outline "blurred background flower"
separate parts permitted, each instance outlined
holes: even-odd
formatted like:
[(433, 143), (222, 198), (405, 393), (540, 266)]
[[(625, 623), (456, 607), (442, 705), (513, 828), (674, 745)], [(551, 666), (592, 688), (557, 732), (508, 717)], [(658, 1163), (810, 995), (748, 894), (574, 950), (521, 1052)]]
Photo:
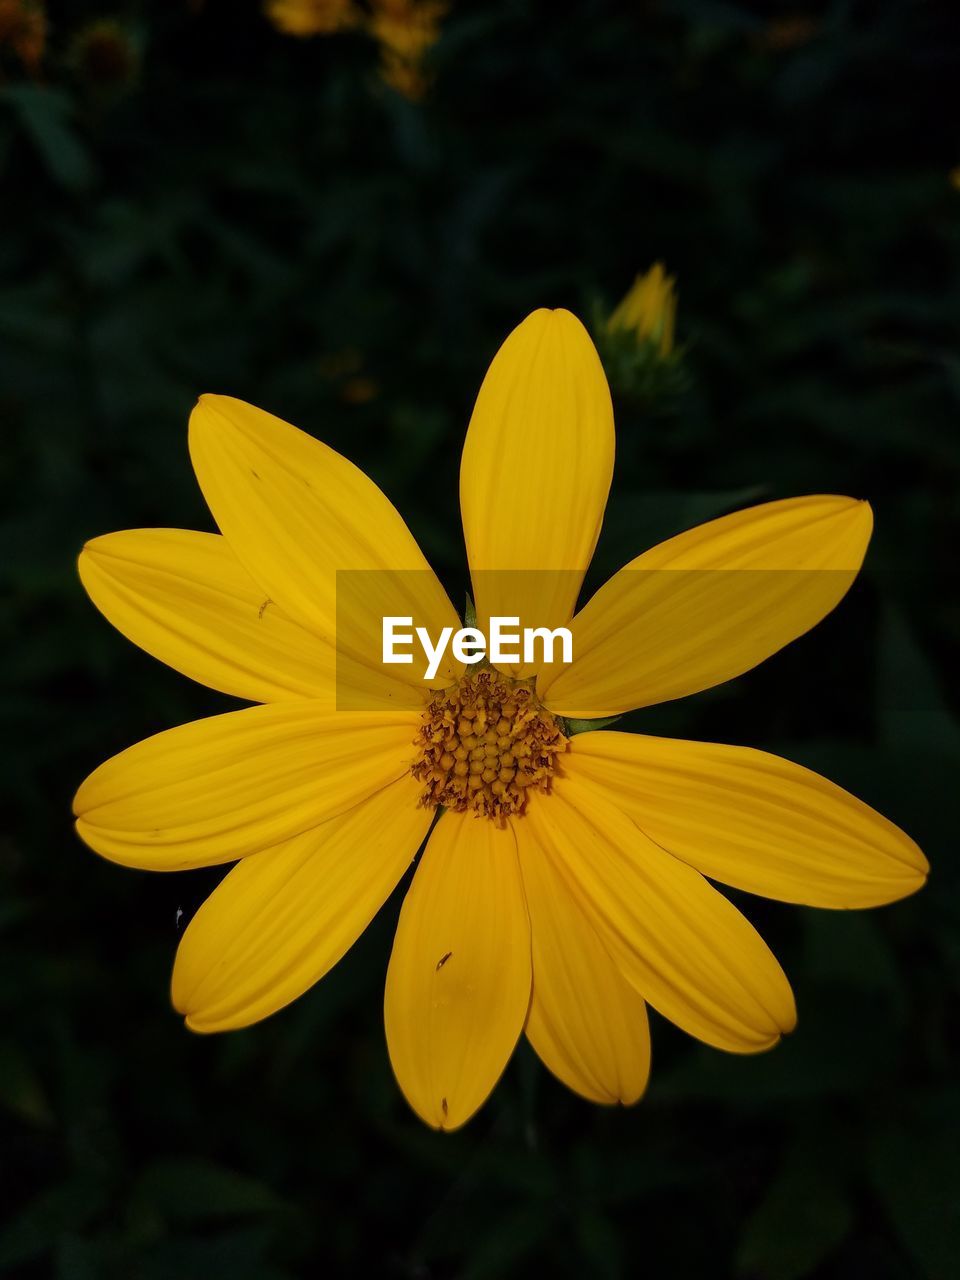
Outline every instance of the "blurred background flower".
[(595, 336), (612, 386), (622, 395), (649, 410), (662, 414), (673, 412), (679, 397), (688, 385), (682, 350), (675, 347), (677, 296), (675, 277), (667, 275), (663, 263), (657, 262), (647, 271), (637, 276), (633, 285), (617, 306), (607, 315), (600, 306), (595, 306), (594, 324)]
[(133, 33), (120, 23), (112, 19), (96, 19), (82, 26), (73, 36), (67, 57), (84, 86), (105, 97), (117, 95), (130, 88), (135, 80), (139, 69), (139, 52)]
[(284, 34), (299, 37), (331, 34), (354, 25), (358, 19), (356, 7), (351, 0), (266, 0), (264, 11), (277, 30)]
[(649, 271), (637, 277), (632, 287), (612, 313), (606, 323), (607, 332), (612, 336), (628, 335), (636, 347), (651, 346), (656, 357), (662, 360), (669, 359), (674, 349), (674, 332), (677, 301), (674, 277), (666, 275), (663, 264), (657, 261)]
[(267, 0), (263, 10), (275, 27), (284, 34), (300, 37), (332, 34), (356, 27), (363, 27), (376, 43), (379, 50), (379, 74), (384, 83), (409, 100), (417, 101), (423, 97), (429, 85), (429, 76), (426, 64), (427, 55), (440, 36), (440, 21), (447, 11), (447, 5), (441, 0), (368, 0), (365, 5), (358, 0)]
[(370, 0), (371, 14), (369, 30), (380, 46), (380, 74), (385, 83), (407, 98), (417, 100), (423, 97), (429, 82), (424, 58), (439, 37), (441, 20), (448, 6), (435, 0)]
[(46, 10), (41, 0), (0, 0), (0, 56), (7, 51), (18, 61), (22, 69), (34, 76), (38, 74), (46, 46), (47, 26)]

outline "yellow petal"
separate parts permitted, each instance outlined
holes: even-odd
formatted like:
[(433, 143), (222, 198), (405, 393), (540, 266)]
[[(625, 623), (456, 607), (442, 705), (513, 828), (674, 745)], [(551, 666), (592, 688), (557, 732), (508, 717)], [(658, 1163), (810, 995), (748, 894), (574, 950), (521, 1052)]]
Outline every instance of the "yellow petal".
[(706, 523), (642, 554), (607, 582), (573, 620), (573, 664), (546, 668), (537, 689), (552, 711), (576, 717), (600, 717), (692, 694), (742, 674), (814, 626), (841, 601), (861, 566), (873, 524), (869, 505), (846, 497), (812, 496), (765, 504)]
[(578, 775), (590, 779), (656, 843), (712, 879), (767, 897), (819, 907), (862, 908), (893, 901), (922, 887), (929, 866), (912, 840), (873, 809), (818, 774), (779, 757), (754, 749), (612, 732), (579, 734), (570, 741)]
[[(190, 449), (195, 471), (214, 518), (240, 561), (278, 608), (348, 655), (378, 668), (381, 663), (380, 619), (385, 615), (410, 616), (435, 638), (443, 626), (458, 627), (457, 615), (402, 519), (377, 486), (347, 459), (296, 428), (244, 402), (227, 397), (203, 395), (190, 420)], [(422, 684), (421, 664), (388, 667), (391, 679)], [(447, 661), (434, 684), (450, 683), (458, 675), (455, 665)], [(338, 608), (338, 591), (349, 593), (349, 609)]]
[(246, 572), (222, 536), (176, 529), (143, 529), (110, 534), (88, 541), (79, 558), (80, 577), (94, 604), (116, 628), (147, 652), (191, 678), (233, 696), (261, 703), (296, 698), (326, 699), (334, 710), (335, 654), (333, 648), (285, 616)]
[(303, 701), (259, 706), (204, 719), (162, 732), (118, 754), (95, 770), (80, 787), (74, 802), (78, 833), (96, 852), (113, 861), (150, 870), (176, 870), (230, 861), (276, 845), (341, 813), (401, 776), (409, 767), (418, 718), (410, 713), (355, 714), (331, 713), (318, 704)]
[(490, 615), (521, 617), (521, 626), (565, 626), (572, 615), (584, 573), (596, 545), (611, 480), (614, 454), (614, 431), (610, 395), (597, 353), (582, 324), (567, 311), (537, 310), (514, 330), (497, 353), (481, 386), (463, 450), (460, 486), (461, 509), (478, 619), (482, 627)]
[(653, 1007), (690, 1034), (720, 1049), (749, 1054), (768, 1048), (795, 1025), (795, 1009), (789, 985), (774, 956), (747, 920), (696, 871), (655, 845), (591, 783), (578, 775), (576, 756), (565, 760), (567, 772), (549, 796), (536, 796), (523, 820), (570, 888), (624, 976)]
[(530, 934), (513, 833), (487, 820), (446, 812), (435, 827), (402, 908), (387, 977), (385, 997), (385, 1026), (391, 1063), (401, 1089), (418, 1115), (433, 1128), (452, 1130), (464, 1124), (485, 1101), (505, 1067), (523, 1027), (529, 1003), (531, 979)]
[(243, 1027), (266, 1017), (302, 994), (332, 968), (368, 925), (412, 861), (429, 827), (433, 812), (418, 806), (419, 785), (409, 776), (391, 784), (347, 812), (279, 846), (243, 860), (233, 868), (189, 923), (178, 950), (172, 983), (172, 1002), (192, 1030), (211, 1032)]
[(633, 1104), (645, 1091), (650, 1066), (650, 1037), (645, 1005), (642, 997), (622, 976), (562, 875), (530, 833), (529, 824), (520, 818), (514, 825), (530, 921), (533, 964), (533, 991), (525, 1034), (548, 1069), (572, 1090), (596, 1102)]

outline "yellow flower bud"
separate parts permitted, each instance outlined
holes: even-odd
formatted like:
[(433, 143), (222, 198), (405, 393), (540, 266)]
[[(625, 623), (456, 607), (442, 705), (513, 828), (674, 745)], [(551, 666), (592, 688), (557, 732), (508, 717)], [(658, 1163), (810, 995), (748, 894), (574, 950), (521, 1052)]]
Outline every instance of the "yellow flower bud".
[(638, 275), (632, 287), (610, 316), (606, 327), (610, 334), (633, 333), (639, 345), (650, 345), (656, 348), (657, 355), (663, 360), (670, 356), (674, 346), (674, 331), (677, 300), (674, 277), (666, 275), (662, 262), (657, 262), (644, 274)]
[(382, 81), (413, 102), (423, 97), (429, 84), (429, 78), (423, 66), (425, 56), (439, 38), (441, 20), (448, 9), (444, 0), (371, 0), (370, 33), (380, 46), (380, 74)]
[(284, 34), (301, 38), (324, 34), (330, 34), (356, 24), (357, 16), (351, 0), (268, 0), (264, 5), (264, 13), (277, 30)]

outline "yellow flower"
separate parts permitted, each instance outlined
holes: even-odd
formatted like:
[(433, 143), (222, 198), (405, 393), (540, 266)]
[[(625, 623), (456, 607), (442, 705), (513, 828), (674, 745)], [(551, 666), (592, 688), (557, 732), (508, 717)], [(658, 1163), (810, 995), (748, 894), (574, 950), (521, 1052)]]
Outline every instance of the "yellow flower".
[(97, 19), (85, 25), (74, 38), (71, 49), (71, 61), (83, 79), (90, 85), (104, 91), (122, 91), (136, 79), (139, 61), (138, 51), (130, 34), (122, 25), (111, 19)]
[[(870, 506), (845, 496), (808, 496), (766, 503), (696, 527), (637, 557), (576, 611), (581, 582), (597, 541), (613, 471), (612, 404), (598, 357), (583, 327), (569, 312), (539, 310), (508, 336), (483, 382), (463, 448), (459, 495), (479, 626), (496, 615), (573, 631), (573, 662), (530, 672), (448, 664), (430, 689), (416, 666), (386, 668), (368, 656), (344, 584), (352, 577), (399, 584), (395, 613), (411, 614), (434, 636), (459, 619), (403, 521), (383, 493), (346, 459), (296, 428), (236, 399), (205, 395), (190, 418), (191, 459), (220, 534), (151, 529), (109, 534), (86, 544), (79, 572), (94, 603), (131, 640), (184, 674), (231, 695), (263, 704), (166, 730), (105, 762), (83, 783), (74, 802), (79, 835), (102, 856), (130, 867), (172, 870), (237, 862), (184, 932), (172, 976), (172, 1001), (195, 1032), (242, 1028), (282, 1008), (323, 976), (358, 938), (427, 842), (402, 908), (386, 979), (385, 1027), (392, 1068), (411, 1106), (432, 1127), (455, 1130), (485, 1101), (524, 1032), (547, 1067), (575, 1092), (602, 1103), (633, 1103), (645, 1091), (650, 1055), (646, 1002), (703, 1042), (739, 1054), (765, 1050), (795, 1026), (794, 1000), (784, 972), (757, 932), (709, 881), (791, 902), (843, 909), (893, 901), (921, 887), (928, 865), (914, 842), (880, 815), (818, 774), (760, 750), (581, 728), (569, 718), (604, 717), (701, 691), (745, 672), (812, 627), (838, 604), (861, 566), (872, 527)], [(337, 710), (355, 696), (366, 709)]]
[(299, 37), (308, 37), (321, 34), (332, 34), (356, 23), (357, 17), (351, 0), (268, 0), (264, 5), (264, 12), (272, 24), (283, 34)]
[(960, 191), (960, 165), (951, 170), (948, 176), (950, 184), (955, 190)]
[(41, 0), (0, 0), (0, 48), (6, 44), (13, 50), (25, 70), (34, 76), (39, 72), (46, 46), (47, 28), (46, 10)]
[(380, 45), (380, 74), (385, 83), (406, 97), (416, 100), (423, 96), (428, 82), (422, 65), (424, 56), (438, 39), (440, 22), (448, 7), (439, 0), (371, 0), (370, 32)]
[(809, 43), (819, 34), (820, 26), (815, 18), (801, 13), (774, 18), (759, 35), (757, 42), (763, 47), (775, 52), (785, 52)]
[(651, 344), (661, 359), (669, 357), (673, 351), (675, 318), (677, 302), (674, 277), (666, 275), (663, 264), (658, 262), (643, 275), (638, 275), (632, 287), (608, 319), (607, 328), (610, 334), (626, 333), (635, 335), (639, 345)]

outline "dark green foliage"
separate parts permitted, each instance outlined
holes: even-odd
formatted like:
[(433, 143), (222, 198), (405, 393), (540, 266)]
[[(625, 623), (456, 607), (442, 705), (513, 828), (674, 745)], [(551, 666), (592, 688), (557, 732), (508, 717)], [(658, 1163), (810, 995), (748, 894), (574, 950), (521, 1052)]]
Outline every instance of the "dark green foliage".
[[(949, 0), (811, 3), (797, 7), (702, 0), (454, 3), (436, 52), (433, 96), (415, 106), (378, 85), (375, 48), (359, 33), (302, 42), (277, 36), (251, 5), (149, 1), (100, 7), (51, 3), (50, 48), (38, 83), (0, 60), (0, 428), (2, 432), (4, 788), (0, 860), (0, 1274), (68, 1280), (251, 1280), (360, 1273), (403, 1277), (608, 1276), (942, 1280), (960, 1271), (960, 1101), (957, 1004), (960, 964), (957, 833), (960, 462), (960, 195), (947, 176), (960, 163), (958, 17)], [(74, 557), (87, 536), (151, 524), (211, 528), (189, 468), (184, 427), (195, 396), (206, 389), (245, 397), (320, 435), (372, 473), (401, 509), (458, 602), (467, 588), (457, 516), (458, 451), (480, 377), (503, 335), (533, 307), (614, 302), (655, 258), (678, 277), (684, 379), (666, 404), (618, 397), (618, 471), (592, 583), (656, 539), (745, 503), (807, 492), (846, 492), (873, 501), (878, 527), (863, 580), (823, 626), (730, 687), (624, 719), (619, 727), (762, 745), (822, 770), (899, 821), (928, 851), (934, 875), (917, 898), (873, 913), (829, 915), (735, 896), (780, 955), (796, 986), (801, 1022), (787, 1044), (747, 1060), (701, 1048), (654, 1018), (654, 1076), (647, 1099), (631, 1112), (598, 1110), (566, 1093), (522, 1046), (490, 1103), (462, 1134), (438, 1137), (412, 1117), (389, 1076), (381, 1022), (382, 985), (399, 893), (329, 979), (285, 1012), (246, 1032), (208, 1040), (185, 1032), (166, 1001), (180, 909), (188, 920), (220, 873), (156, 877), (103, 864), (73, 837), (68, 810), (75, 785), (104, 757), (149, 733), (228, 705), (136, 651), (95, 614), (75, 578)], [(74, 36), (85, 20), (106, 16), (128, 23), (137, 60), (129, 88), (98, 94), (76, 71)]]

